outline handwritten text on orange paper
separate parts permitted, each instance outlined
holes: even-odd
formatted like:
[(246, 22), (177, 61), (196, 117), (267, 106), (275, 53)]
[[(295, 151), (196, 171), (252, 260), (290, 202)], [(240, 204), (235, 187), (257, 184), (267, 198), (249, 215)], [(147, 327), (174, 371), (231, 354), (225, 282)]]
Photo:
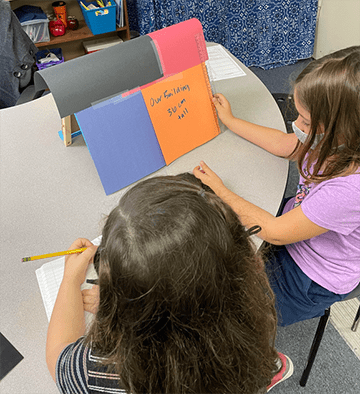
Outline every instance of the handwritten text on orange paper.
[[(158, 104), (165, 102), (169, 99), (179, 94), (179, 93), (190, 92), (190, 87), (187, 83), (187, 85), (181, 85), (174, 88), (168, 89), (163, 92), (160, 96), (156, 97), (150, 97), (150, 106), (153, 107)], [(186, 98), (181, 98), (178, 102), (172, 103), (170, 107), (166, 109), (169, 117), (175, 115), (179, 120), (184, 118), (187, 113), (188, 115), (188, 110), (185, 105), (186, 105)]]

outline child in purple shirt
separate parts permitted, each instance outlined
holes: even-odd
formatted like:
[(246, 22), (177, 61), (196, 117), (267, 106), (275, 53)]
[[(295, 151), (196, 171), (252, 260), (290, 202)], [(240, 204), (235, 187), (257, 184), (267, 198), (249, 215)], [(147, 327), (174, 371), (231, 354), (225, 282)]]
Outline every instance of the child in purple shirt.
[[(325, 233), (312, 238), (287, 245), (288, 252), (304, 273), (320, 285), (337, 294), (345, 294), (350, 292), (359, 284), (360, 274), (360, 262), (359, 258), (360, 248), (360, 174), (353, 174), (343, 177), (339, 177), (322, 182), (318, 185), (312, 184), (308, 186), (308, 194), (302, 203), (301, 209), (310, 220), (318, 225), (330, 230)], [(283, 214), (292, 209), (297, 204), (298, 196), (288, 201), (283, 211)], [(300, 185), (305, 181), (300, 177)]]
[(276, 296), (279, 325), (286, 325), (322, 315), (325, 309), (335, 302), (343, 299), (360, 283), (360, 45), (342, 50), (310, 63), (296, 79), (294, 89), (294, 101), (299, 116), (293, 124), (294, 133), (286, 134), (278, 130), (256, 125), (234, 117), (229, 103), (222, 94), (215, 95), (214, 102), (220, 118), (229, 129), (275, 155), (297, 161), (300, 174), (300, 180), (296, 196), (287, 202), (281, 214), (275, 217), (227, 189), (221, 180), (203, 161), (194, 170), (194, 174), (214, 190), (216, 194), (232, 207), (247, 228), (258, 224), (262, 229), (259, 236), (273, 246), (267, 263), (267, 270), (272, 288)]

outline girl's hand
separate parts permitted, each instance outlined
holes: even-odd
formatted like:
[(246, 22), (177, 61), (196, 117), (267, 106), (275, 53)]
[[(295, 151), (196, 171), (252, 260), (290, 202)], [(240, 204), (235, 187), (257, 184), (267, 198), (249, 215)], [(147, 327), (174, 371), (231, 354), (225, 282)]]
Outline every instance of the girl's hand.
[(91, 262), (94, 256), (98, 246), (94, 246), (88, 239), (79, 238), (70, 246), (69, 250), (87, 247), (87, 248), (83, 253), (69, 255), (65, 258), (65, 262), (64, 279), (72, 282), (76, 282), (79, 286), (85, 281), (86, 271), (90, 262)]
[(225, 188), (225, 187), (222, 181), (219, 176), (208, 167), (205, 163), (205, 162), (201, 161), (199, 166), (195, 167), (193, 171), (194, 176), (199, 179), (208, 186), (217, 194), (221, 188)]
[(99, 286), (97, 285), (93, 285), (91, 289), (86, 289), (82, 291), (83, 303), (84, 310), (91, 313), (96, 314), (98, 309), (100, 296), (99, 291)]
[(227, 126), (233, 117), (232, 111), (231, 110), (231, 106), (227, 99), (226, 99), (224, 95), (223, 95), (219, 93), (213, 96), (213, 102), (217, 111), (219, 117), (222, 122)]

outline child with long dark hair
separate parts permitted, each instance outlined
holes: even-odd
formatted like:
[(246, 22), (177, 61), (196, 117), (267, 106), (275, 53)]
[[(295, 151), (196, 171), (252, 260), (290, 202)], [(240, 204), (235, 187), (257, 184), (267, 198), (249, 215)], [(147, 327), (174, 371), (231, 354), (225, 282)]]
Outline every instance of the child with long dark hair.
[[(275, 350), (276, 318), (274, 299), (261, 258), (257, 255), (246, 231), (231, 208), (190, 173), (176, 176), (156, 177), (140, 182), (126, 193), (107, 218), (98, 252), (99, 286), (81, 293), (80, 286), (85, 277), (86, 270), (97, 249), (86, 239), (78, 239), (70, 248), (89, 247), (83, 254), (67, 256), (64, 276), (49, 326), (47, 344), (47, 361), (49, 369), (61, 392), (66, 393), (193, 393), (263, 393), (290, 376), (293, 370), (291, 360)], [(85, 334), (83, 301), (86, 309), (96, 313), (89, 331)]]
[(335, 302), (343, 299), (359, 284), (360, 276), (360, 46), (342, 50), (309, 64), (296, 79), (294, 89), (294, 100), (299, 116), (293, 124), (294, 134), (285, 134), (278, 130), (256, 125), (234, 117), (229, 103), (223, 95), (216, 95), (214, 101), (219, 117), (229, 129), (275, 155), (297, 161), (300, 174), (300, 179), (297, 194), (287, 202), (280, 216), (276, 217), (236, 195), (227, 189), (219, 177), (204, 163), (194, 169), (194, 174), (213, 189), (216, 194), (232, 207), (246, 227), (258, 224), (262, 229), (258, 236), (275, 246), (267, 264), (271, 285), (276, 297), (278, 320), (282, 326), (322, 315), (325, 309)]

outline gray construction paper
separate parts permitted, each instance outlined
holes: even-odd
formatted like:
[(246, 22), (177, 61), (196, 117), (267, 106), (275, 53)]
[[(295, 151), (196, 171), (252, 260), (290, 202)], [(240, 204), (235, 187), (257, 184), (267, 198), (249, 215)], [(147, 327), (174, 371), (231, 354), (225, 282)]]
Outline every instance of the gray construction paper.
[(35, 89), (37, 92), (49, 88), (54, 98), (59, 112), (62, 118), (90, 107), (92, 103), (103, 100), (111, 96), (146, 84), (161, 78), (163, 74), (156, 50), (152, 43), (152, 39), (147, 35), (121, 43), (99, 51), (79, 57), (69, 61), (36, 72), (34, 76)]

